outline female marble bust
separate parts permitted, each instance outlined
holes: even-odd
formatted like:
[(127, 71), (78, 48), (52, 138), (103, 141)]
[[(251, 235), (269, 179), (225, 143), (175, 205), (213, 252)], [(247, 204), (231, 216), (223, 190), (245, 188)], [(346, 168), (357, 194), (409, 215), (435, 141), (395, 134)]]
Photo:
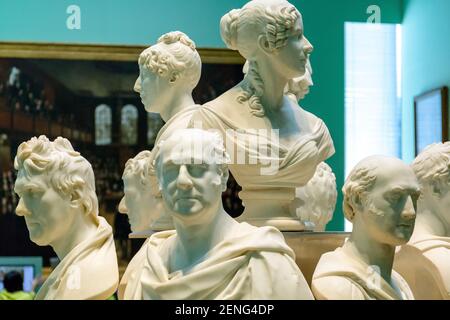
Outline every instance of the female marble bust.
[(295, 7), (285, 0), (254, 0), (246, 4), (243, 8), (231, 11), (221, 19), (221, 35), (228, 48), (239, 51), (242, 56), (248, 60), (248, 72), (241, 82), (214, 100), (207, 103), (195, 113), (191, 120), (191, 126), (218, 130), (222, 133), (227, 149), (231, 156), (230, 170), (243, 189), (240, 195), (246, 208), (240, 219), (258, 226), (265, 225), (272, 225), (284, 230), (301, 230), (305, 228), (298, 218), (289, 211), (289, 205), (295, 197), (295, 188), (306, 184), (314, 174), (318, 164), (334, 154), (333, 142), (326, 126), (319, 118), (304, 110), (284, 92), (289, 80), (305, 75), (307, 59), (313, 48), (304, 35), (301, 15)]

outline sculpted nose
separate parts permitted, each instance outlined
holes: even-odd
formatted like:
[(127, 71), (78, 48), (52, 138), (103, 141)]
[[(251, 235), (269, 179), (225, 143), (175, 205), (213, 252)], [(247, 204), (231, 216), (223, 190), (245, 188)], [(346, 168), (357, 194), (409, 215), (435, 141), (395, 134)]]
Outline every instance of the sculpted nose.
[(406, 203), (401, 215), (403, 219), (407, 220), (411, 220), (415, 219), (416, 215), (415, 209), (413, 203), (411, 196), (409, 196)]
[(142, 92), (141, 91), (141, 80), (140, 75), (136, 80), (134, 86), (134, 91), (138, 93)]
[(24, 203), (23, 199), (19, 199), (18, 206), (17, 204), (16, 211), (16, 215), (21, 216), (29, 215), (30, 213), (28, 209), (26, 207)]
[(118, 211), (123, 214), (127, 214), (128, 212), (127, 208), (125, 204), (125, 197), (123, 197), (120, 202), (118, 207)]
[(304, 51), (306, 55), (308, 55), (312, 53), (314, 49), (313, 45), (312, 45), (306, 37), (304, 37), (305, 44), (304, 45)]
[(188, 190), (192, 188), (193, 187), (193, 183), (185, 165), (181, 165), (183, 166), (180, 166), (179, 173), (177, 180), (177, 186), (179, 189)]

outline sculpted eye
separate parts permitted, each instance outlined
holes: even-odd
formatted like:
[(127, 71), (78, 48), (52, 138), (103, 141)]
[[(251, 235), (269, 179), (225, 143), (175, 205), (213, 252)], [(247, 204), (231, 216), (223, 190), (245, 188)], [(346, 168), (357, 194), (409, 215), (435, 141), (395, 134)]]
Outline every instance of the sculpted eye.
[(206, 164), (197, 164), (188, 167), (188, 170), (191, 176), (195, 177), (199, 177), (203, 175), (205, 171), (209, 170), (208, 169), (208, 165)]
[(395, 203), (399, 202), (402, 197), (402, 194), (398, 192), (396, 192), (391, 194), (390, 194), (388, 198), (388, 200), (393, 204), (397, 204)]

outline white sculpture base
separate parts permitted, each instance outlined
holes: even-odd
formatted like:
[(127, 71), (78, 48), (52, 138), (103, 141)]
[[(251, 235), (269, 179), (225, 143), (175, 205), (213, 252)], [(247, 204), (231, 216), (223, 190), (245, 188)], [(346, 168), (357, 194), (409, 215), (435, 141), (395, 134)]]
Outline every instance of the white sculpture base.
[(276, 188), (272, 189), (253, 189), (255, 190), (246, 189), (242, 190), (239, 195), (243, 202), (245, 209), (242, 215), (235, 219), (240, 222), (246, 222), (258, 227), (265, 226), (272, 226), (277, 228), (282, 231), (313, 231), (314, 226), (308, 223), (302, 221), (292, 213), (291, 206), (292, 201), (295, 199), (295, 188)]

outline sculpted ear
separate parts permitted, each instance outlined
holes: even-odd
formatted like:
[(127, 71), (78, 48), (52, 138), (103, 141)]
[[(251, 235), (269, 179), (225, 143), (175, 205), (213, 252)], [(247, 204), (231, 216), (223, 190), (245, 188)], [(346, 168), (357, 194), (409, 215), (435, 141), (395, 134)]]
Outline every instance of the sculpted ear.
[(270, 46), (269, 42), (266, 35), (260, 35), (257, 41), (259, 49), (260, 49), (267, 54), (272, 54), (274, 51)]
[(352, 195), (352, 202), (353, 210), (356, 211), (360, 212), (363, 211), (363, 203), (361, 197), (362, 196), (358, 193), (356, 193)]
[(180, 78), (181, 74), (181, 73), (177, 71), (173, 71), (170, 76), (169, 81), (170, 83), (174, 83)]
[(435, 197), (440, 198), (442, 194), (442, 188), (441, 184), (439, 180), (435, 181), (432, 181), (430, 184), (430, 188), (432, 193)]

